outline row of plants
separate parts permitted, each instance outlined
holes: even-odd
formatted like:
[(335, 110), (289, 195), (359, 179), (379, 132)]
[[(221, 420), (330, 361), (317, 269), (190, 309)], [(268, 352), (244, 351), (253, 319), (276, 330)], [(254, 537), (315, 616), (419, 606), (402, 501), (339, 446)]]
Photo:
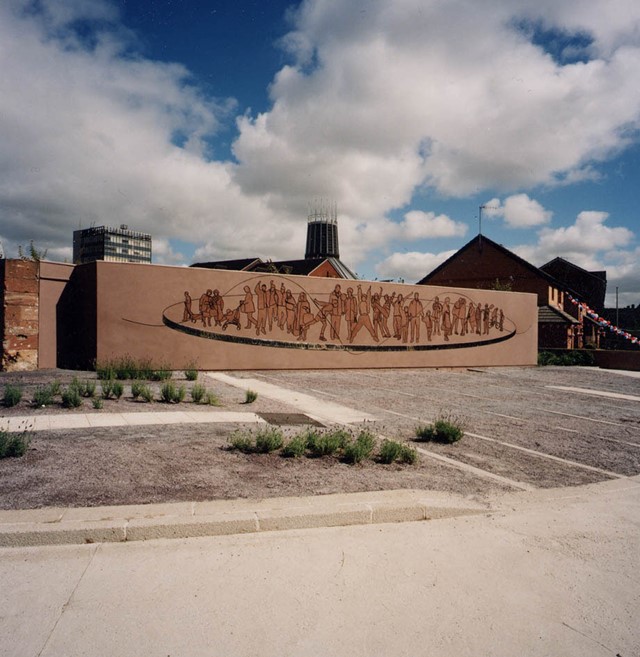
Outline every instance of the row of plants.
[[(118, 400), (123, 397), (125, 390), (124, 384), (118, 379), (103, 379), (98, 383), (94, 380), (81, 381), (76, 378), (64, 389), (58, 381), (34, 389), (30, 405), (40, 408), (54, 405), (59, 401), (64, 408), (79, 408), (85, 399), (89, 399), (95, 409), (103, 408), (103, 400), (113, 399)], [(156, 401), (167, 403), (179, 403), (184, 401), (187, 395), (187, 389), (185, 385), (178, 384), (172, 380), (165, 381), (161, 386), (157, 400), (152, 388), (147, 382), (135, 380), (131, 382), (131, 399), (149, 403)], [(196, 383), (188, 390), (192, 403), (216, 406), (222, 405), (218, 396), (201, 384)], [(23, 399), (23, 389), (19, 386), (9, 384), (5, 386), (2, 401), (5, 407), (14, 407)], [(257, 394), (247, 390), (244, 403), (251, 403), (257, 398)]]
[[(155, 364), (149, 359), (136, 360), (129, 356), (119, 358), (96, 363), (95, 368), (98, 379), (105, 380), (126, 380), (165, 381), (172, 378), (173, 373), (169, 366), (163, 363)], [(194, 363), (189, 363), (183, 371), (185, 378), (189, 381), (197, 381), (198, 373)]]
[(266, 454), (278, 451), (283, 458), (297, 458), (305, 456), (309, 458), (320, 458), (330, 456), (335, 456), (345, 463), (356, 464), (372, 458), (382, 463), (390, 463), (397, 462), (411, 464), (417, 462), (418, 456), (415, 449), (406, 444), (386, 439), (382, 441), (376, 453), (376, 437), (368, 430), (362, 430), (355, 436), (346, 430), (338, 429), (324, 431), (308, 428), (286, 439), (281, 429), (269, 426), (254, 433), (246, 430), (237, 430), (230, 436), (228, 448), (247, 454)]
[(568, 350), (564, 351), (560, 350), (557, 352), (545, 351), (539, 352), (537, 361), (539, 366), (547, 366), (551, 365), (560, 366), (593, 366), (595, 363), (595, 359), (592, 353), (587, 350)]

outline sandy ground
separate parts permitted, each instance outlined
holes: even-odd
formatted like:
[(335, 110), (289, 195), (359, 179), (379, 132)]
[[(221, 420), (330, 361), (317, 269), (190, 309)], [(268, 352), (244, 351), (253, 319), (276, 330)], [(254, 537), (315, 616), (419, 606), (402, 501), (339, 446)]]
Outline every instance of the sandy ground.
[[(523, 369), (342, 371), (268, 372), (236, 373), (239, 378), (255, 378), (365, 411), (378, 419), (367, 427), (381, 436), (411, 441), (416, 424), (444, 415), (457, 417), (469, 433), (455, 446), (419, 445), (429, 452), (535, 488), (572, 486), (640, 473), (640, 403), (632, 398), (640, 395), (640, 380), (585, 368), (550, 368)], [(26, 456), (0, 460), (0, 508), (36, 508), (44, 506), (86, 506), (236, 498), (254, 498), (408, 488), (454, 492), (479, 500), (511, 486), (422, 455), (417, 465), (384, 465), (371, 461), (354, 467), (335, 459), (286, 459), (278, 455), (247, 455), (227, 450), (228, 436), (238, 425), (208, 424), (77, 429), (33, 433)], [(0, 409), (0, 416), (82, 412), (93, 413), (212, 409), (185, 402), (180, 406), (132, 401), (128, 383), (122, 400), (106, 400), (102, 410), (94, 410), (88, 401), (72, 412), (59, 406), (35, 410), (29, 403), (35, 388), (56, 379), (66, 386), (73, 377), (96, 378), (93, 374), (57, 370), (15, 374), (0, 373), (0, 391), (7, 383), (21, 384), (25, 397), (18, 407)], [(201, 374), (199, 378), (222, 402), (221, 410), (286, 413), (298, 412), (296, 408), (261, 397), (251, 405), (243, 404), (244, 392)], [(191, 386), (179, 372), (175, 374), (178, 383)], [(285, 433), (299, 431), (301, 426), (284, 426)], [(631, 397), (603, 397), (599, 393), (611, 393)], [(568, 388), (596, 391), (595, 395)]]

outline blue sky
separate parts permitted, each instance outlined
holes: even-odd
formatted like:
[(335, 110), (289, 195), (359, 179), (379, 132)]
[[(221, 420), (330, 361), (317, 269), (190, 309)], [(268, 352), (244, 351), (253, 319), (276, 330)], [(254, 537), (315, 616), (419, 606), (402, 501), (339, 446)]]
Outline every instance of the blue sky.
[(0, 142), (0, 241), (9, 257), (32, 239), (55, 259), (71, 258), (71, 232), (81, 226), (122, 224), (154, 234), (155, 262), (182, 265), (198, 260), (259, 256), (273, 259), (303, 257), (307, 207), (316, 199), (332, 199), (338, 204), (342, 259), (363, 278), (418, 280), (478, 233), (478, 207), (483, 209), (483, 233), (539, 266), (558, 255), (590, 270), (607, 269), (610, 305), (618, 286), (621, 305), (640, 303), (639, 183), (640, 179), (640, 5), (634, 0), (541, 0), (534, 6), (527, 0), (448, 1), (424, 0), (308, 0), (301, 2), (223, 0), (7, 0), (0, 8)]

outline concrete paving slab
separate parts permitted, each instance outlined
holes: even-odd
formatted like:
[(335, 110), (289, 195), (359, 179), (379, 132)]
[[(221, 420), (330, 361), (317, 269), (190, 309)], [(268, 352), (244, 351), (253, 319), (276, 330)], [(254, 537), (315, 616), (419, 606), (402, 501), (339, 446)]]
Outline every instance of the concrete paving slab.
[[(512, 495), (513, 508), (496, 513), (452, 518), (442, 521), (293, 530), (280, 532), (86, 546), (17, 549), (2, 552), (0, 579), (11, 584), (0, 592), (3, 608), (19, 609), (9, 624), (0, 623), (0, 655), (45, 657), (169, 655), (190, 657), (297, 656), (349, 657), (435, 655), (442, 657), (497, 657), (561, 655), (565, 657), (624, 657), (640, 654), (640, 632), (637, 625), (640, 536), (637, 531), (640, 488), (616, 481), (572, 490), (573, 497), (561, 497), (568, 491), (537, 491)], [(40, 603), (41, 588), (47, 590), (48, 606)], [(599, 495), (600, 486), (616, 498)]]
[(101, 413), (99, 414), (88, 414), (87, 417), (90, 427), (96, 427), (123, 426), (128, 424), (124, 413)]

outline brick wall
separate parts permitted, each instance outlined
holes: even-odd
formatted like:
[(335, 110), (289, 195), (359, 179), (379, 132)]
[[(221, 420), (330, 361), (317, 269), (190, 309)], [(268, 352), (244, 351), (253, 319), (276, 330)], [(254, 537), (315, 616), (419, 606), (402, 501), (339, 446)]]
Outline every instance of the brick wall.
[(1, 369), (5, 371), (14, 371), (38, 369), (39, 318), (39, 277), (38, 270), (39, 262), (16, 260), (0, 260), (0, 284), (1, 306), (2, 356)]

